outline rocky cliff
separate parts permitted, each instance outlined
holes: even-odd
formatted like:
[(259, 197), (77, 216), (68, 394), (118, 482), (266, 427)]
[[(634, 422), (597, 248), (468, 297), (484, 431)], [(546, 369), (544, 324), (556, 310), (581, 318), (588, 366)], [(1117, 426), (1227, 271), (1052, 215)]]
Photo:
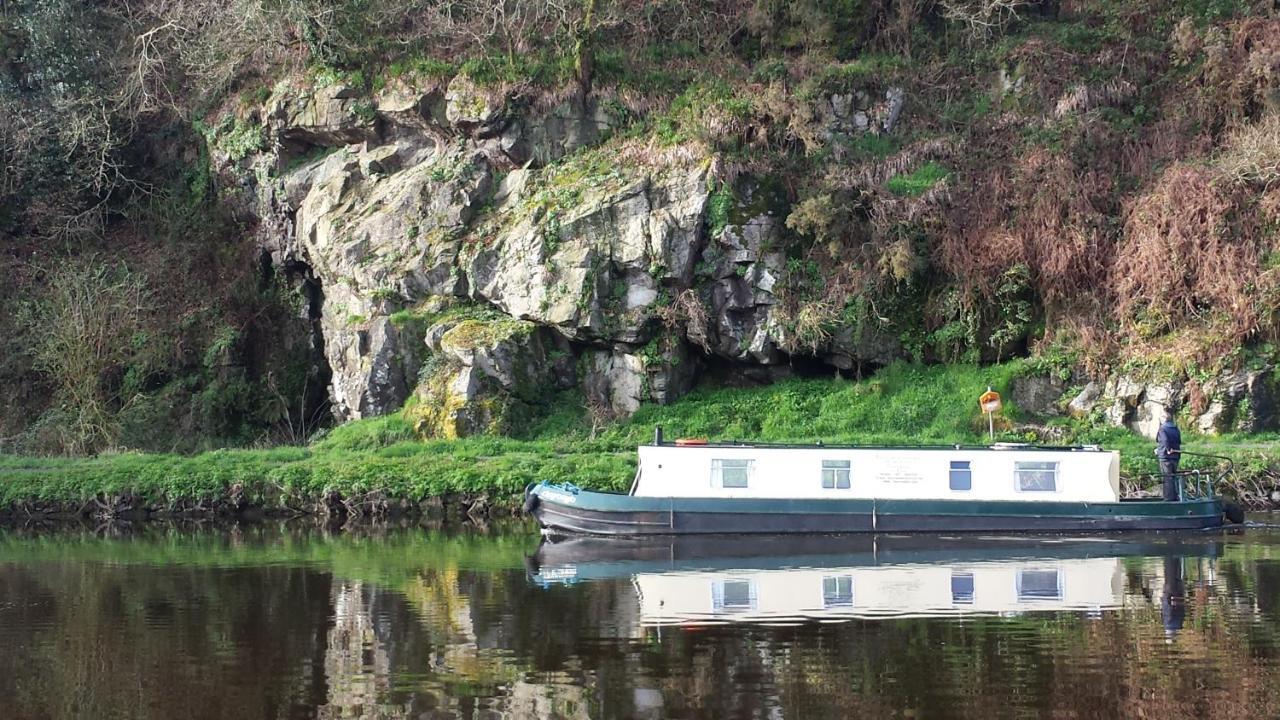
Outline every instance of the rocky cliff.
[[(221, 153), (218, 162), (257, 224), (257, 237), (271, 263), (318, 287), (320, 299), (313, 308), (332, 375), (331, 402), (338, 420), (381, 415), (413, 402), (423, 435), (452, 437), (500, 428), (555, 390), (581, 385), (597, 412), (612, 416), (630, 414), (644, 402), (668, 403), (689, 390), (703, 365), (730, 362), (763, 379), (788, 373), (797, 342), (793, 325), (778, 317), (778, 299), (786, 272), (785, 201), (767, 179), (742, 175), (729, 186), (715, 173), (716, 156), (697, 144), (652, 150), (611, 136), (615, 122), (597, 101), (573, 95), (548, 108), (480, 89), (460, 75), (446, 84), (403, 79), (378, 94), (342, 85), (281, 85), (262, 106), (251, 109), (237, 123), (262, 129), (261, 143), (249, 154)], [(868, 94), (823, 96), (816, 102), (830, 137), (891, 132), (905, 100), (894, 87), (875, 103)], [(819, 362), (846, 370), (891, 362), (903, 353), (893, 337), (870, 330), (826, 336), (805, 353)]]
[[(480, 87), (461, 74), (446, 80), (406, 75), (378, 89), (311, 79), (280, 83), (264, 102), (241, 110), (233, 125), (256, 132), (250, 148), (214, 143), (220, 174), (255, 225), (257, 241), (272, 265), (313, 286), (312, 316), (331, 372), (331, 407), (338, 421), (381, 415), (406, 407), (423, 436), (448, 437), (514, 430), (556, 391), (580, 386), (593, 413), (602, 418), (630, 415), (644, 402), (668, 403), (689, 390), (704, 370), (731, 368), (736, 376), (765, 381), (797, 372), (860, 373), (909, 355), (902, 341), (907, 318), (890, 318), (850, 294), (833, 308), (820, 271), (797, 260), (801, 231), (822, 236), (791, 216), (798, 208), (775, 178), (745, 169), (727, 170), (715, 146), (696, 142), (665, 144), (619, 135), (626, 108), (580, 92), (538, 97)], [(1100, 412), (1107, 422), (1152, 434), (1162, 405), (1190, 406), (1204, 432), (1276, 427), (1275, 383), (1266, 367), (1202, 381), (1140, 382), (1128, 376), (1077, 376), (1078, 394), (1051, 377), (1022, 384), (1018, 402), (1032, 414)], [(806, 99), (817, 148), (845, 148), (863, 138), (885, 143), (912, 106), (902, 88), (869, 82), (866, 89), (831, 91)], [(955, 149), (932, 141), (860, 172), (879, 182)], [(912, 215), (947, 198), (945, 180), (916, 199), (879, 197), (866, 213)], [(879, 261), (894, 262), (891, 248)]]

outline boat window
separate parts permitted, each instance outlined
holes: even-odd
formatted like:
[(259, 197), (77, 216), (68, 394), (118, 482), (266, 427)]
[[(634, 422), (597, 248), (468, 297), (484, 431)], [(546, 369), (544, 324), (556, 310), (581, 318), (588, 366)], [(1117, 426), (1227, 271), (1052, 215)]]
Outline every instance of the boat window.
[(712, 482), (714, 486), (725, 488), (747, 488), (752, 461), (745, 459), (712, 459)]
[(717, 582), (713, 585), (713, 610), (719, 612), (741, 612), (755, 609), (757, 598), (754, 583), (747, 579), (730, 579)]
[(840, 607), (853, 607), (853, 578), (849, 576), (830, 576), (823, 578), (823, 600), (825, 608)]
[(1017, 486), (1020, 491), (1046, 491), (1051, 492), (1056, 491), (1058, 468), (1058, 462), (1015, 462), (1015, 474), (1017, 481)]
[(970, 465), (970, 461), (950, 461), (950, 489), (955, 490), (966, 491), (971, 490), (972, 484), (972, 477)]
[(841, 460), (823, 460), (822, 465), (822, 488), (827, 489), (850, 489), (850, 462)]
[(951, 585), (952, 603), (958, 605), (972, 605), (974, 602), (974, 574), (969, 572), (959, 573), (953, 571), (950, 578)]
[(1019, 570), (1017, 576), (1017, 593), (1020, 601), (1027, 600), (1031, 601), (1040, 600), (1057, 600), (1062, 598), (1062, 591), (1061, 578), (1058, 569), (1037, 569), (1035, 570)]

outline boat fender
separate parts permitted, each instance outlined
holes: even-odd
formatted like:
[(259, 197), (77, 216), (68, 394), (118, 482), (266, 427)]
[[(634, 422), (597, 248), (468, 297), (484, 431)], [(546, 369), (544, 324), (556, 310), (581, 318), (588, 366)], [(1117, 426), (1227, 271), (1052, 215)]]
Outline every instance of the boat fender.
[(531, 492), (535, 486), (532, 484), (526, 487), (524, 501), (522, 507), (524, 514), (531, 514), (537, 507), (539, 503), (539, 497)]
[(709, 440), (706, 438), (679, 438), (675, 443), (678, 447), (701, 446), (705, 446), (709, 444)]
[(1238, 503), (1228, 501), (1223, 503), (1223, 513), (1226, 519), (1233, 524), (1243, 524), (1245, 520), (1244, 508)]

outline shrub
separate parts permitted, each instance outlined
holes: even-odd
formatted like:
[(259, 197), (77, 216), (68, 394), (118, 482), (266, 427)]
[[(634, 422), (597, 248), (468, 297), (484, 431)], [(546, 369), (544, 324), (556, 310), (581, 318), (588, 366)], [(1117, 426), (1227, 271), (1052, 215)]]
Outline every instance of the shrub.
[(1226, 139), (1224, 151), (1217, 160), (1217, 167), (1230, 178), (1240, 183), (1255, 183), (1268, 188), (1280, 184), (1280, 114), (1271, 114), (1256, 122), (1244, 125), (1231, 132)]
[(21, 309), (22, 323), (28, 328), (34, 366), (56, 389), (56, 398), (66, 411), (62, 443), (66, 451), (77, 454), (104, 448), (116, 440), (119, 428), (111, 410), (117, 399), (113, 379), (123, 373), (126, 365), (143, 358), (149, 350), (143, 333), (146, 317), (151, 310), (151, 298), (144, 279), (123, 265), (111, 265), (90, 257), (50, 272), (44, 296), (25, 304)]
[(1270, 291), (1280, 280), (1274, 273), (1261, 274), (1261, 250), (1254, 216), (1237, 212), (1232, 194), (1218, 183), (1208, 169), (1177, 164), (1166, 171), (1151, 191), (1139, 198), (1128, 215), (1110, 281), (1116, 295), (1115, 318), (1122, 325), (1136, 332), (1142, 319), (1162, 325), (1157, 331), (1195, 325), (1216, 327), (1222, 335), (1208, 338), (1225, 346), (1239, 344), (1259, 330), (1268, 312), (1264, 305)]

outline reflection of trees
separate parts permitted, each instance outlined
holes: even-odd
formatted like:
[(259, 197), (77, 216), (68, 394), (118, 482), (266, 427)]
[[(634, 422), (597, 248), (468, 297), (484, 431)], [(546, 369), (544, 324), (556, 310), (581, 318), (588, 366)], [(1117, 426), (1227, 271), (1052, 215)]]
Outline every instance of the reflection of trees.
[(328, 613), (328, 576), (296, 568), (231, 569), (172, 567), (141, 573), (107, 565), (49, 564), (26, 566), (0, 566), (0, 625), (6, 632), (0, 657), (0, 697), (23, 716), (57, 718), (106, 717), (276, 717), (288, 715), (290, 707), (311, 705), (324, 695), (323, 639)]
[[(263, 561), (229, 567), (32, 561), (0, 566), (0, 699), (20, 710), (12, 717), (350, 717), (657, 718), (809, 718), (921, 716), (1080, 717), (1279, 716), (1280, 564), (1268, 558), (1231, 555), (1218, 563), (1211, 583), (1206, 560), (1136, 560), (1128, 563), (1123, 610), (1103, 613), (1050, 612), (1008, 617), (858, 620), (837, 624), (641, 628), (635, 588), (628, 579), (548, 588), (533, 587), (520, 570), (470, 570), (460, 556), (409, 543), (326, 538), (326, 553), (343, 559), (343, 573), (334, 565)], [(1186, 597), (1184, 615), (1174, 618), (1164, 598), (1171, 593)], [(288, 552), (305, 556), (311, 551), (299, 544)], [(1184, 582), (1169, 583), (1175, 569)], [(394, 555), (379, 567), (381, 552)]]

